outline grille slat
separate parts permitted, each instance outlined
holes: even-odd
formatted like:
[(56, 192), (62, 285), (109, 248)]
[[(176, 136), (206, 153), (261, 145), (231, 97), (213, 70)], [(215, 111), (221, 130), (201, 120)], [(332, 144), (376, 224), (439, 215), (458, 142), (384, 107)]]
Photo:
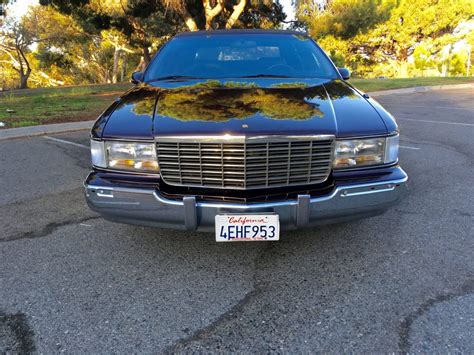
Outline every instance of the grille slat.
[(299, 140), (285, 140), (285, 138), (274, 137), (268, 142), (209, 143), (209, 141), (197, 142), (161, 142), (157, 139), (157, 156), (163, 180), (168, 184), (186, 186), (218, 188), (234, 188), (238, 189), (289, 186), (321, 183), (327, 179), (331, 169), (333, 146), (334, 138)]

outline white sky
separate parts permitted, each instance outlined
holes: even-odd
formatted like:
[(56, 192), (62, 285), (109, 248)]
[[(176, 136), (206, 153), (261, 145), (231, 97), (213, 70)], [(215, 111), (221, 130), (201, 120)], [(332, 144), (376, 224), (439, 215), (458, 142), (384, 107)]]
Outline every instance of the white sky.
[(16, 0), (15, 2), (9, 5), (8, 10), (8, 16), (16, 17), (18, 18), (24, 15), (27, 11), (29, 6), (31, 5), (38, 4), (38, 0)]
[(292, 4), (292, 0), (280, 0), (280, 3), (283, 5), (284, 11), (287, 15), (286, 21), (291, 21), (295, 19), (295, 17), (294, 8)]

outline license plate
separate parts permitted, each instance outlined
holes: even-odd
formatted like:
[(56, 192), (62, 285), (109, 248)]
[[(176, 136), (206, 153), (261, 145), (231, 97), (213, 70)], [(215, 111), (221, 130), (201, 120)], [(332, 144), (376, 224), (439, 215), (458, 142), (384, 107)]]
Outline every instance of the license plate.
[(216, 242), (247, 241), (275, 241), (279, 240), (279, 216), (276, 214), (223, 214), (215, 216), (215, 222)]

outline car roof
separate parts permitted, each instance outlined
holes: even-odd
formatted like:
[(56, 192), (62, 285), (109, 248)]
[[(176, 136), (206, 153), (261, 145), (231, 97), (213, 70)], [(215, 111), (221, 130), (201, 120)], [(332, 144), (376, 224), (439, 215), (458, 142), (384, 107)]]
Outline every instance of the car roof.
[(307, 32), (288, 30), (262, 29), (222, 29), (220, 30), (204, 30), (189, 32), (183, 32), (176, 35), (175, 37), (201, 36), (212, 35), (222, 35), (243, 34), (274, 34), (295, 35), (308, 37)]

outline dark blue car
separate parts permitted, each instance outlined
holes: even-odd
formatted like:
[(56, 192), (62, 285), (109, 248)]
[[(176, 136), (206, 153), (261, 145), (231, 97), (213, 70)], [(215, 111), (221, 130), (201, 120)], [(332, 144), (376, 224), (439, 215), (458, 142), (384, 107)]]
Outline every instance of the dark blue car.
[(85, 182), (86, 198), (90, 207), (110, 221), (159, 227), (216, 232), (216, 241), (257, 240), (279, 240), (280, 229), (303, 228), (381, 214), (401, 199), (406, 191), (407, 174), (398, 165), (399, 131), (394, 118), (376, 102), (350, 85), (348, 70), (337, 68), (313, 40), (301, 33), (288, 31), (229, 30), (186, 33), (176, 36), (161, 48), (144, 73), (134, 73), (132, 79), (136, 85), (117, 100), (98, 118), (91, 133), (92, 170)]

